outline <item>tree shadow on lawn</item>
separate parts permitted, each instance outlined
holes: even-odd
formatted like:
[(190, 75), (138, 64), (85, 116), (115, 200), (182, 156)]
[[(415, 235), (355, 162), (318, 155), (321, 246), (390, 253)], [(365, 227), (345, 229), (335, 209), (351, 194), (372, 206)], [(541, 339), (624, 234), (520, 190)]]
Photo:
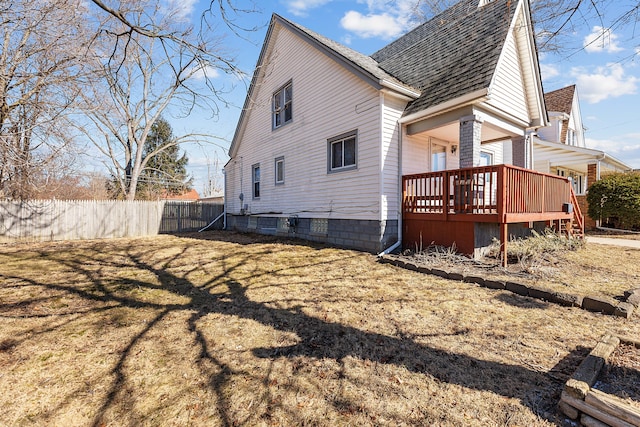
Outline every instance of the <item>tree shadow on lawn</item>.
[[(38, 283), (29, 279), (30, 284), (69, 293), (88, 300), (114, 303), (111, 307), (151, 308), (158, 310), (155, 316), (126, 344), (111, 372), (113, 379), (106, 398), (95, 415), (93, 425), (98, 426), (109, 421), (104, 417), (107, 410), (118, 403), (128, 386), (125, 366), (134, 346), (169, 314), (175, 311), (192, 312), (187, 325), (188, 331), (195, 334), (199, 354), (197, 362), (203, 375), (210, 375), (204, 365), (213, 364), (218, 372), (208, 377), (208, 386), (216, 394), (218, 411), (222, 425), (229, 426), (236, 424), (229, 412), (229, 393), (224, 390), (235, 373), (233, 367), (221, 360), (208, 345), (205, 332), (198, 324), (199, 320), (212, 313), (252, 320), (276, 330), (296, 334), (298, 341), (295, 345), (281, 347), (275, 346), (253, 349), (252, 353), (259, 358), (272, 360), (302, 356), (317, 359), (330, 359), (342, 366), (347, 357), (403, 367), (412, 372), (428, 375), (440, 381), (482, 391), (489, 391), (505, 397), (518, 399), (540, 417), (555, 423), (554, 407), (561, 389), (560, 381), (547, 373), (532, 370), (522, 366), (484, 360), (423, 345), (406, 336), (388, 336), (325, 320), (305, 314), (300, 307), (289, 309), (276, 308), (264, 303), (251, 300), (247, 295), (248, 286), (241, 283), (262, 276), (286, 273), (290, 267), (268, 272), (256, 271), (250, 276), (234, 279), (234, 271), (251, 261), (257, 254), (252, 252), (230, 263), (231, 256), (221, 256), (217, 261), (222, 264), (222, 273), (215, 275), (203, 285), (196, 285), (187, 277), (200, 267), (195, 264), (179, 277), (162, 267), (178, 260), (186, 248), (161, 262), (148, 263), (140, 248), (129, 251), (127, 261), (139, 269), (150, 272), (158, 279), (159, 284), (144, 281), (128, 280), (131, 288), (163, 289), (175, 295), (187, 298), (189, 302), (177, 304), (161, 304), (142, 301), (131, 295), (116, 294), (105, 285), (100, 273), (87, 268), (84, 261), (59, 260), (64, 264), (87, 277), (95, 286), (94, 290), (79, 289), (71, 285)], [(345, 402), (333, 401), (333, 405), (339, 411)], [(312, 263), (295, 267), (309, 267), (324, 262)], [(6, 310), (12, 304), (3, 304), (0, 313)], [(558, 383), (549, 392), (549, 382)], [(121, 264), (130, 269), (131, 264)], [(223, 290), (213, 293), (219, 287)]]

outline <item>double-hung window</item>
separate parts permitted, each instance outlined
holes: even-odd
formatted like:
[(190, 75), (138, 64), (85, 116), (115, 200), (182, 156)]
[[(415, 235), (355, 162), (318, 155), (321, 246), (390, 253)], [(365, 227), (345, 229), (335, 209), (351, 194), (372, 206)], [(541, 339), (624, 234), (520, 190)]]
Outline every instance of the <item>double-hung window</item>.
[(273, 94), (272, 105), (272, 126), (274, 130), (292, 121), (292, 83), (290, 81)]
[(252, 167), (252, 184), (253, 198), (256, 199), (260, 198), (260, 164), (254, 164)]
[(275, 159), (275, 183), (276, 185), (280, 185), (284, 184), (284, 158), (283, 156)]
[(332, 138), (328, 140), (328, 172), (335, 172), (354, 169), (357, 167), (357, 131), (354, 130), (345, 134)]

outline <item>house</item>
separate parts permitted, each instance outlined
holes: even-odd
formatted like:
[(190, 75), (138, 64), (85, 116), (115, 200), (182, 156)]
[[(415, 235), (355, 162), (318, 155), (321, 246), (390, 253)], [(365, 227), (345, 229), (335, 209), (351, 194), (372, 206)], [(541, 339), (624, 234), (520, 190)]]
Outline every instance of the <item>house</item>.
[(195, 189), (190, 189), (180, 194), (170, 194), (167, 192), (163, 192), (160, 197), (162, 200), (177, 201), (197, 201), (201, 198), (198, 193)]
[(567, 178), (526, 169), (531, 168), (533, 132), (548, 125), (528, 0), (463, 0), (372, 55), (364, 55), (277, 15), (272, 17), (229, 152), (230, 160), (225, 166), (226, 181), (225, 196), (228, 227), (237, 230), (289, 235), (374, 252), (431, 244), (456, 245), (462, 253), (476, 254), (499, 236), (504, 243), (508, 234), (518, 234), (552, 223), (570, 230), (582, 217), (573, 210), (571, 184)]
[[(574, 84), (551, 92), (545, 93), (544, 97), (550, 120), (549, 126), (538, 129), (532, 140), (534, 169), (541, 172), (555, 174), (563, 177), (567, 177), (571, 180), (581, 211), (586, 214), (588, 208), (586, 193), (589, 186), (600, 179), (602, 174), (613, 172), (623, 172), (631, 170), (630, 166), (603, 151), (587, 148), (585, 141), (585, 136), (580, 109), (578, 91)], [(596, 221), (587, 217), (585, 223), (586, 228), (596, 228)]]

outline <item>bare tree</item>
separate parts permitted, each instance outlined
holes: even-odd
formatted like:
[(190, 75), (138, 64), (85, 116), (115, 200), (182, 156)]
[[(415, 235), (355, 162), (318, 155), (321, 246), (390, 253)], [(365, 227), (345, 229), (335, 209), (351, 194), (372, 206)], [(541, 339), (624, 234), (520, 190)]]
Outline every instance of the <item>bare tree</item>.
[(88, 45), (87, 36), (83, 23), (84, 10), (82, 0), (51, 0), (44, 2), (33, 2), (25, 0), (14, 0), (0, 5), (0, 26), (3, 30), (0, 41), (0, 197), (23, 199), (30, 197), (38, 184), (32, 177), (43, 170), (53, 167), (53, 160), (57, 158), (71, 146), (72, 141), (65, 121), (66, 115), (78, 92), (77, 79), (82, 73), (82, 59)]
[(100, 30), (93, 46), (93, 56), (87, 60), (95, 70), (95, 78), (90, 86), (83, 91), (82, 109), (89, 121), (80, 127), (107, 161), (111, 175), (115, 178), (125, 199), (135, 199), (139, 179), (152, 158), (173, 146), (192, 141), (214, 140), (212, 136), (188, 134), (172, 140), (149, 151), (144, 150), (146, 140), (153, 126), (168, 109), (179, 107), (185, 115), (195, 108), (204, 108), (217, 115), (219, 105), (226, 102), (224, 98), (225, 92), (213, 83), (212, 76), (219, 73), (237, 74), (232, 57), (225, 55), (220, 39), (207, 39), (202, 33), (196, 34), (179, 10), (168, 10), (161, 6), (158, 0), (136, 1), (121, 1), (117, 10), (98, 0), (93, 1), (108, 12), (100, 23)]
[[(634, 27), (640, 21), (640, 2), (636, 1), (620, 3), (617, 8), (612, 8), (612, 0), (530, 0), (536, 36), (539, 50), (568, 53), (585, 48), (582, 44), (576, 46), (569, 43), (569, 36), (573, 35), (578, 28), (591, 28), (598, 25), (602, 30), (602, 36), (594, 39), (591, 43), (605, 43), (609, 32), (623, 29), (625, 27)], [(417, 20), (421, 22), (429, 19), (461, 0), (415, 0), (414, 14)], [(638, 46), (637, 37), (635, 33), (627, 42), (634, 47)]]

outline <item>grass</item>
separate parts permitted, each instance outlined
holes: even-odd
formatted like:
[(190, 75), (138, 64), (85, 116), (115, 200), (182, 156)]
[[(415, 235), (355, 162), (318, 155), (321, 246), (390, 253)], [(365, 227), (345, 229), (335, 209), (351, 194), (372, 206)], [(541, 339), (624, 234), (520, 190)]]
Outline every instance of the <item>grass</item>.
[(488, 256), (479, 260), (473, 260), (457, 254), (450, 248), (430, 247), (420, 253), (408, 253), (402, 257), (419, 264), (469, 275), (478, 275), (490, 279), (514, 281), (526, 284), (541, 286), (551, 290), (587, 296), (622, 298), (625, 291), (639, 287), (640, 271), (634, 267), (640, 263), (640, 250), (631, 248), (590, 244), (585, 245), (583, 240), (569, 239), (551, 231), (546, 231), (533, 237), (511, 241), (507, 244), (509, 264), (507, 268), (503, 268), (499, 260), (499, 241), (493, 245)]
[[(0, 410), (0, 420), (7, 425), (259, 425), (512, 425), (543, 426), (563, 423), (555, 408), (563, 383), (604, 332), (639, 336), (640, 322), (555, 306), (509, 293), (441, 279), (377, 263), (374, 256), (358, 252), (230, 233), (213, 232), (186, 236), (1, 246), (0, 253)], [(611, 248), (587, 246), (595, 267)], [(616, 263), (637, 267), (640, 255), (637, 250)], [(605, 257), (598, 271), (608, 276), (613, 267)]]

